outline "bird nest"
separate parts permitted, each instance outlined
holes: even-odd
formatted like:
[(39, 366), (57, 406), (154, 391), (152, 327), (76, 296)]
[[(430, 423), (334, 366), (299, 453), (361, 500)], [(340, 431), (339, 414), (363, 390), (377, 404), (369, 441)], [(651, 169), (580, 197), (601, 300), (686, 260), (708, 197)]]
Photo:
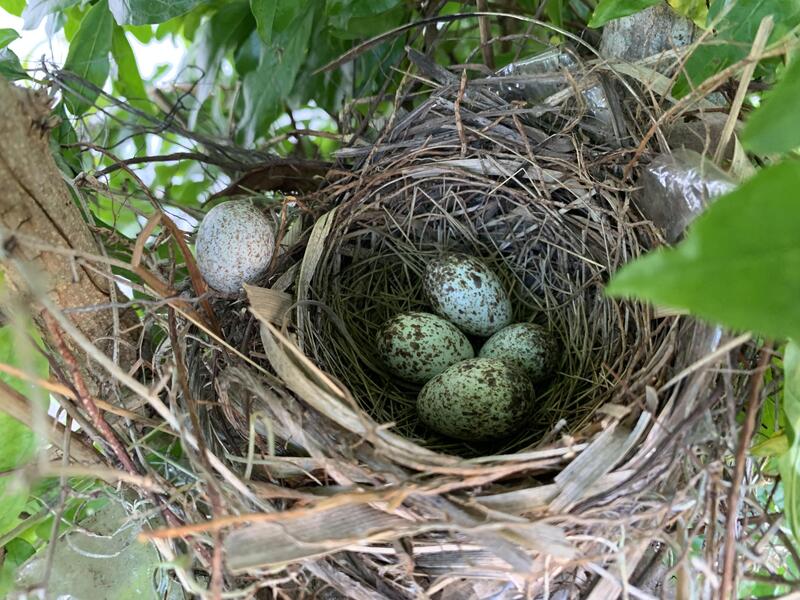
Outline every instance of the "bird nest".
[[(271, 273), (264, 287), (247, 289), (270, 374), (229, 366), (219, 379), (228, 418), (251, 443), (249, 468), (264, 465), (262, 475), (290, 491), (300, 482), (317, 487), (326, 498), (304, 491), (305, 508), (290, 499), (274, 504), (282, 512), (228, 533), (225, 544), (229, 569), (252, 576), (258, 568), (302, 561), (313, 576), (351, 597), (418, 597), (422, 591), (445, 598), (586, 590), (595, 584), (599, 599), (615, 595), (617, 582), (632, 574), (605, 571), (614, 560), (640, 562), (654, 535), (676, 522), (662, 488), (680, 489), (686, 480), (676, 476), (680, 448), (695, 438), (697, 421), (715, 401), (704, 357), (718, 348), (719, 332), (676, 315), (656, 315), (651, 307), (605, 297), (603, 286), (619, 267), (661, 242), (660, 233), (634, 210), (622, 169), (638, 139), (628, 126), (601, 142), (579, 93), (552, 111), (536, 111), (508, 100), (492, 77), (467, 84), (423, 63), (434, 82), (412, 111), (398, 109), (373, 144), (345, 149), (340, 155), (356, 164), (321, 191), (322, 209), (301, 239), (302, 255)], [(512, 299), (515, 320), (542, 323), (560, 341), (561, 353), (555, 375), (537, 387), (535, 409), (514, 438), (481, 446), (436, 435), (419, 422), (414, 404), (418, 389), (390, 375), (376, 353), (376, 338), (383, 322), (402, 311), (431, 310), (422, 291), (422, 275), (428, 260), (451, 250), (483, 258), (499, 276)], [(276, 282), (292, 299), (278, 311), (271, 292)]]
[[(137, 423), (116, 433), (142, 457), (150, 447), (164, 466), (158, 470), (137, 454), (148, 484), (142, 501), (164, 516), (166, 527), (147, 533), (188, 590), (201, 590), (192, 568), (209, 574), (213, 589), (244, 597), (270, 587), (277, 597), (440, 598), (578, 597), (611, 598), (659, 573), (665, 548), (681, 556), (674, 569), (693, 569), (686, 556), (691, 525), (715, 522), (738, 401), (748, 380), (752, 356), (731, 354), (741, 343), (689, 318), (604, 296), (604, 285), (619, 267), (663, 242), (660, 232), (639, 214), (631, 200), (634, 182), (626, 167), (650, 151), (637, 124), (655, 122), (631, 83), (602, 63), (563, 75), (558, 89), (539, 102), (518, 102), (519, 84), (492, 77), (460, 77), (411, 52), (412, 63), (386, 121), (339, 152), (340, 161), (321, 190), (298, 197), (273, 195), (252, 198), (274, 217), (279, 252), (264, 279), (237, 298), (207, 293), (182, 233), (166, 213), (156, 212), (128, 247), (109, 236), (115, 267), (137, 280), (136, 291), (148, 297), (140, 316), (154, 348), (144, 346), (132, 374), (102, 363), (138, 400), (118, 414)], [(479, 446), (438, 436), (419, 424), (414, 406), (418, 389), (390, 376), (376, 355), (376, 335), (385, 319), (406, 310), (428, 310), (420, 281), (427, 261), (447, 251), (463, 252), (489, 262), (511, 296), (515, 320), (542, 323), (558, 340), (562, 352), (553, 376), (537, 386), (534, 410), (514, 438)], [(704, 538), (710, 563), (722, 543), (719, 527)], [(173, 241), (183, 255), (186, 271), (175, 269)], [(155, 447), (162, 429), (169, 432), (167, 448)], [(712, 369), (722, 362), (728, 367), (723, 376)], [(178, 558), (189, 551), (192, 569)], [(231, 156), (227, 146), (213, 156)]]

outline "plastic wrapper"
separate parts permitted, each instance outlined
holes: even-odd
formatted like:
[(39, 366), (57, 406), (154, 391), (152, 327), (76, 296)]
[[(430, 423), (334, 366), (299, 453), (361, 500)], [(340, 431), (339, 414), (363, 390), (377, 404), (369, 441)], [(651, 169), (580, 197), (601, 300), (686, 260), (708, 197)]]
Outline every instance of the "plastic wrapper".
[(650, 220), (658, 227), (664, 230), (666, 240), (671, 243), (679, 240), (687, 226), (704, 210), (711, 200), (734, 189), (736, 185), (731, 178), (714, 164), (711, 159), (691, 150), (681, 149), (671, 154), (660, 154), (642, 171), (639, 182), (640, 188), (633, 197), (633, 201), (644, 217)]
[(606, 138), (615, 132), (612, 112), (607, 91), (601, 81), (592, 75), (588, 86), (584, 87), (586, 75), (581, 64), (575, 55), (569, 50), (554, 49), (508, 65), (498, 70), (492, 77), (498, 80), (499, 93), (507, 100), (523, 100), (533, 105), (539, 104), (549, 97), (577, 83), (582, 87), (581, 93), (583, 109), (587, 112), (580, 125), (597, 137)]

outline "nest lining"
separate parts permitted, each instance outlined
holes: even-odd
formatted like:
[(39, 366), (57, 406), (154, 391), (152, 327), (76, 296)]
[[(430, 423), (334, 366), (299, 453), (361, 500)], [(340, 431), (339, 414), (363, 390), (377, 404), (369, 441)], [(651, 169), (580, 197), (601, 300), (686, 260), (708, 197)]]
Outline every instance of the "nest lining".
[[(447, 98), (459, 90), (445, 87), (392, 129), (355, 174), (330, 188), (337, 211), (311, 282), (310, 302), (300, 304), (303, 350), (351, 391), (359, 406), (378, 423), (393, 423), (395, 432), (430, 449), (462, 456), (504, 454), (552, 443), (562, 434), (577, 436), (592, 425), (596, 409), (610, 402), (628, 404), (630, 395), (663, 377), (672, 348), (669, 320), (654, 322), (651, 311), (639, 305), (605, 299), (602, 289), (611, 272), (655, 243), (659, 234), (639, 219), (627, 203), (607, 149), (591, 144), (576, 131), (543, 132), (533, 136), (526, 111), (503, 104), (501, 99), (484, 91), (474, 97), (496, 103), (474, 112)], [(446, 251), (464, 252), (488, 261), (512, 297), (515, 321), (534, 321), (546, 326), (559, 340), (563, 352), (555, 376), (537, 388), (536, 410), (518, 435), (500, 444), (478, 447), (443, 438), (419, 425), (415, 409), (416, 388), (389, 375), (374, 351), (379, 328), (389, 317), (408, 310), (430, 310), (420, 287), (426, 261)], [(486, 127), (490, 114), (495, 126)]]

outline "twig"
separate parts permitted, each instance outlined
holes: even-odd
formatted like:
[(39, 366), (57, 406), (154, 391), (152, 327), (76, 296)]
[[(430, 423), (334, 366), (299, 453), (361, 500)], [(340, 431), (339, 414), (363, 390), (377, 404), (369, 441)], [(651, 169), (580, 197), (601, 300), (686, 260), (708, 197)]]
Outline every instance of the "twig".
[(721, 135), (714, 157), (714, 162), (719, 164), (733, 132), (751, 80), (758, 62), (759, 57), (763, 52), (774, 24), (773, 15), (768, 15), (762, 19), (750, 52), (748, 56), (749, 61), (744, 68), (735, 96)]
[(176, 152), (166, 155), (144, 156), (138, 156), (126, 159), (119, 160), (113, 164), (99, 171), (93, 173), (94, 178), (98, 178), (113, 172), (131, 164), (141, 164), (155, 162), (166, 162), (182, 160), (192, 160), (214, 164), (218, 163), (208, 155), (196, 152)]
[(747, 452), (755, 427), (756, 417), (760, 404), (759, 400), (764, 381), (763, 372), (769, 362), (771, 354), (766, 346), (760, 352), (757, 366), (753, 373), (747, 403), (745, 420), (740, 433), (739, 442), (736, 453), (735, 466), (727, 501), (727, 511), (726, 532), (723, 553), (723, 566), (719, 598), (724, 599), (731, 597), (735, 577), (736, 537), (737, 509), (738, 499), (747, 459)]
[(465, 92), (467, 81), (467, 74), (466, 70), (462, 70), (459, 92), (454, 102), (454, 112), (456, 128), (457, 129), (461, 146), (460, 149), (460, 155), (465, 158), (467, 149), (467, 141), (461, 114), (461, 105)]
[(93, 424), (102, 434), (113, 450), (119, 461), (130, 474), (138, 474), (138, 470), (114, 431), (106, 421), (89, 393), (80, 370), (77, 360), (67, 346), (60, 329), (52, 315), (45, 311), (43, 317), (57, 350), (65, 362), (71, 373), (79, 401), (92, 420)]
[[(493, 50), (490, 41), (490, 29), (489, 18), (486, 16), (482, 16), (478, 18), (479, 26), (479, 30), (481, 42), (481, 48), (484, 62), (490, 69), (494, 70), (494, 61)], [(481, 12), (487, 12), (487, 0), (477, 0), (477, 9)]]
[(635, 166), (650, 140), (663, 124), (700, 99), (705, 98), (710, 93), (715, 90), (731, 77), (740, 69), (752, 62), (758, 62), (764, 59), (786, 54), (787, 50), (783, 45), (764, 52), (756, 59), (748, 57), (710, 77), (697, 87), (693, 93), (685, 96), (679, 100), (668, 110), (663, 112), (659, 118), (651, 126), (642, 138), (631, 159), (625, 167), (623, 175), (625, 178), (629, 177), (632, 170)]

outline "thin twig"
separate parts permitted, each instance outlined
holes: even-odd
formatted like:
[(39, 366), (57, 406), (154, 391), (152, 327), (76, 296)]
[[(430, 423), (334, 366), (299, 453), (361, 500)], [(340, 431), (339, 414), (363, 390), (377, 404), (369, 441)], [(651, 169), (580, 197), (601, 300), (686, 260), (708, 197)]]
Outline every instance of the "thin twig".
[(69, 349), (55, 320), (49, 313), (44, 312), (43, 317), (57, 350), (65, 362), (71, 373), (79, 401), (92, 420), (93, 424), (104, 437), (106, 442), (110, 445), (121, 464), (130, 474), (138, 474), (138, 470), (114, 431), (106, 421), (89, 393), (85, 383), (76, 358)]
[[(491, 33), (489, 19), (487, 16), (482, 16), (478, 19), (481, 44), (481, 49), (485, 65), (493, 70), (495, 68), (494, 61), (493, 50), (490, 41)], [(477, 0), (477, 9), (481, 12), (487, 12), (488, 9), (486, 0)]]
[(773, 15), (768, 15), (762, 19), (748, 57), (749, 62), (744, 69), (730, 110), (714, 155), (714, 162), (719, 164), (730, 139), (733, 134), (736, 123), (748, 89), (749, 83), (752, 78), (760, 56), (763, 52), (774, 24)]
[(467, 151), (467, 140), (461, 114), (461, 103), (464, 97), (467, 81), (467, 73), (464, 69), (461, 76), (459, 92), (454, 102), (454, 109), (455, 123), (458, 133), (461, 146), (460, 147), (460, 155), (465, 158)]
[(761, 350), (756, 369), (753, 371), (747, 403), (745, 420), (741, 430), (735, 460), (735, 466), (727, 501), (727, 510), (726, 533), (723, 552), (723, 566), (720, 591), (720, 598), (724, 600), (731, 597), (735, 576), (736, 539), (737, 509), (740, 489), (744, 475), (747, 458), (747, 452), (755, 427), (756, 418), (760, 404), (760, 396), (764, 381), (763, 373), (772, 355), (766, 347)]

